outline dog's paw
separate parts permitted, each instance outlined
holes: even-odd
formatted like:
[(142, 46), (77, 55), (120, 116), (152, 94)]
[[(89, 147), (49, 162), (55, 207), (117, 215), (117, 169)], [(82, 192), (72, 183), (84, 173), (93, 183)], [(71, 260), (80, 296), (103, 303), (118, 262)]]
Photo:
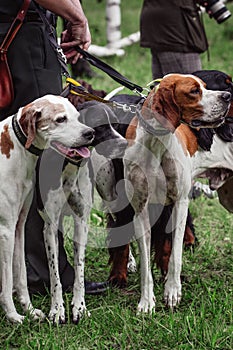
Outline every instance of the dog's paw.
[(11, 312), (6, 315), (7, 319), (12, 323), (15, 323), (22, 324), (25, 318), (26, 317), (19, 314), (15, 311), (13, 312)]
[(46, 317), (44, 313), (39, 309), (34, 309), (34, 307), (31, 311), (30, 309), (30, 316), (31, 316), (33, 320), (41, 320), (41, 321), (45, 319)]
[(132, 256), (127, 265), (127, 272), (130, 273), (136, 273), (137, 271), (137, 265), (135, 260), (133, 256)]
[(73, 316), (73, 322), (76, 324), (78, 324), (81, 318), (86, 317), (90, 317), (91, 315), (91, 313), (86, 309), (85, 305), (80, 305), (76, 306), (74, 305), (72, 310)]
[(48, 318), (54, 324), (64, 324), (66, 322), (65, 317), (65, 310), (63, 304), (63, 303), (61, 304), (55, 304), (55, 306), (51, 307)]
[(142, 298), (141, 299), (138, 305), (137, 310), (137, 314), (144, 313), (152, 314), (155, 310), (155, 298), (153, 295), (150, 299), (146, 299)]
[(113, 287), (123, 289), (127, 286), (127, 276), (123, 274), (117, 273), (119, 274), (115, 274), (109, 277), (108, 283)]
[(173, 308), (177, 306), (180, 303), (182, 294), (181, 291), (181, 284), (179, 283), (173, 285), (166, 283), (165, 286), (164, 297), (165, 303), (168, 307)]
[(129, 254), (127, 268), (127, 272), (129, 273), (133, 273), (137, 272), (137, 266), (136, 261), (133, 255), (131, 248), (129, 250)]

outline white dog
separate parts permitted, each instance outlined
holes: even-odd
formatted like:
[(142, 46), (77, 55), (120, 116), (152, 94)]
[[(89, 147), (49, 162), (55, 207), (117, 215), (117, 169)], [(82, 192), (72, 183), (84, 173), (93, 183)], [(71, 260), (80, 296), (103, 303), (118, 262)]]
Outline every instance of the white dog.
[(58, 147), (60, 152), (64, 153), (77, 152), (81, 146), (81, 153), (86, 152), (84, 146), (90, 144), (94, 136), (94, 130), (82, 124), (78, 120), (79, 113), (67, 99), (57, 96), (48, 95), (38, 99), (19, 110), (17, 114), (8, 118), (0, 123), (0, 177), (1, 191), (0, 214), (0, 280), (1, 284), (0, 295), (0, 301), (8, 319), (13, 322), (23, 323), (24, 317), (17, 312), (12, 297), (13, 288), (16, 292), (20, 303), (24, 312), (29, 312), (34, 319), (44, 317), (42, 311), (33, 308), (29, 295), (27, 287), (24, 246), (24, 227), (32, 197), (32, 191), (34, 187), (34, 173), (38, 155), (51, 144), (54, 148)]

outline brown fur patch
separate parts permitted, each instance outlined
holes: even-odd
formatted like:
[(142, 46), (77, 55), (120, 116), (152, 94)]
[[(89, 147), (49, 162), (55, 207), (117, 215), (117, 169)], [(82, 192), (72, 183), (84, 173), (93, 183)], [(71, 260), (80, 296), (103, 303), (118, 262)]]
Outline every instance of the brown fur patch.
[(185, 152), (189, 151), (190, 156), (193, 156), (195, 152), (196, 152), (198, 148), (198, 144), (197, 139), (195, 135), (191, 130), (189, 126), (182, 124), (176, 129), (175, 133), (177, 137), (181, 143), (183, 147)]
[(127, 282), (127, 267), (129, 251), (129, 244), (126, 244), (128, 245), (118, 247), (110, 248), (109, 251), (110, 256), (109, 263), (110, 265), (112, 262), (112, 266), (109, 278), (109, 282), (113, 285), (118, 287), (123, 288), (126, 286)]
[(233, 102), (231, 102), (230, 108), (228, 112), (228, 116), (229, 116), (233, 117)]
[[(46, 125), (51, 125), (52, 117), (58, 113), (64, 113), (65, 111), (64, 107), (62, 103), (58, 104), (54, 104), (47, 100), (35, 100), (35, 101), (23, 107), (21, 116), (19, 122), (24, 133), (27, 137), (27, 141), (25, 147), (27, 150), (31, 146), (36, 136), (36, 130), (48, 126)], [(55, 123), (54, 126), (55, 128)]]
[(126, 138), (128, 142), (128, 146), (134, 145), (133, 144), (136, 137), (136, 131), (138, 123), (138, 121), (137, 117), (134, 117), (128, 127), (126, 133), (125, 138)]
[(186, 247), (191, 246), (193, 246), (195, 243), (195, 237), (190, 227), (186, 224), (185, 232), (184, 237), (184, 243)]
[(7, 158), (10, 158), (10, 153), (11, 149), (14, 149), (14, 145), (10, 137), (9, 133), (9, 129), (8, 125), (4, 125), (4, 130), (1, 134), (0, 143), (1, 153), (6, 155)]

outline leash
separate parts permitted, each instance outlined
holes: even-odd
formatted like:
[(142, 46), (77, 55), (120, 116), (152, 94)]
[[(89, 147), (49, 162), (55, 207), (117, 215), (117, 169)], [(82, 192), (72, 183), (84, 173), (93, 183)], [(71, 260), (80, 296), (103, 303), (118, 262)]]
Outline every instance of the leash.
[[(138, 104), (134, 112), (132, 110), (132, 106), (127, 105), (112, 101), (109, 101), (97, 96), (90, 93), (78, 82), (72, 78), (68, 77), (65, 81), (69, 84), (62, 92), (61, 96), (67, 97), (69, 93), (76, 95), (81, 96), (88, 100), (94, 100), (105, 103), (109, 104), (113, 107), (121, 109), (125, 112), (130, 111), (137, 114), (141, 126), (145, 129), (145, 131), (154, 136), (162, 136), (166, 135), (170, 133), (170, 131), (166, 129), (160, 130), (156, 129), (145, 120), (142, 115), (141, 111), (141, 107), (144, 101)], [(116, 81), (122, 85), (128, 88), (138, 94), (145, 99), (145, 95), (141, 93), (145, 89), (140, 86), (132, 82), (110, 66), (104, 62), (77, 46), (76, 49), (89, 63), (103, 71)], [(147, 86), (153, 83), (158, 84), (155, 89), (158, 90), (161, 79), (156, 79), (149, 83)]]
[[(136, 114), (142, 127), (146, 130), (145, 131), (154, 136), (162, 136), (166, 135), (170, 133), (171, 132), (166, 129), (161, 130), (156, 129), (144, 119), (141, 112), (141, 108), (143, 103), (145, 99), (145, 96), (143, 96), (143, 101), (139, 102), (137, 106), (133, 105), (123, 104), (115, 101), (111, 101), (105, 100), (102, 98), (98, 96), (91, 94), (77, 81), (71, 78), (67, 78), (66, 81), (68, 84), (61, 94), (62, 97), (66, 97), (70, 94), (69, 93), (80, 96), (84, 97), (87, 100), (93, 100), (107, 104), (114, 108), (122, 109), (124, 113), (129, 112), (131, 112)], [(158, 89), (158, 87), (155, 88)]]
[(78, 46), (75, 48), (83, 57), (86, 60), (92, 65), (98, 68), (103, 71), (111, 77), (111, 78), (132, 91), (133, 91), (141, 96), (144, 89), (140, 86), (132, 82), (121, 74), (116, 70), (109, 65), (92, 55)]
[[(127, 78), (125, 77), (112, 67), (104, 62), (98, 58), (92, 55), (78, 46), (74, 47), (83, 57), (87, 61), (92, 65), (101, 70), (111, 77), (111, 78), (127, 88), (143, 97), (146, 96), (142, 93), (144, 90), (144, 88), (132, 82)], [(64, 97), (67, 97), (69, 93), (80, 96), (88, 100), (95, 100), (104, 103), (113, 104), (113, 102), (104, 99), (98, 96), (92, 94), (88, 92), (88, 90), (83, 87), (80, 83), (70, 77), (70, 76), (66, 75), (67, 77), (66, 81), (68, 84), (60, 95)]]
[(73, 79), (70, 77), (66, 78), (67, 86), (65, 87), (60, 95), (60, 96), (64, 97), (68, 97), (69, 93), (73, 94), (74, 95), (80, 96), (90, 101), (93, 100), (107, 104), (112, 104), (112, 102), (104, 99), (96, 95), (92, 94), (83, 86), (77, 81)]
[(67, 59), (60, 46), (58, 45), (54, 26), (51, 24), (46, 15), (37, 3), (35, 3), (35, 9), (39, 15), (41, 19), (45, 25), (46, 29), (46, 34), (51, 45), (56, 54), (61, 67), (62, 73), (65, 77), (69, 77), (70, 75), (67, 66)]

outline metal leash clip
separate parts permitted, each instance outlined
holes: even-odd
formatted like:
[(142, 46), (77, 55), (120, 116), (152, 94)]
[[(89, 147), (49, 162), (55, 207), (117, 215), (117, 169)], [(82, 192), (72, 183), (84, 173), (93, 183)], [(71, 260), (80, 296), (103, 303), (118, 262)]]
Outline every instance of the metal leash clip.
[(56, 49), (58, 54), (59, 54), (65, 63), (67, 64), (67, 59), (61, 47), (57, 47)]

